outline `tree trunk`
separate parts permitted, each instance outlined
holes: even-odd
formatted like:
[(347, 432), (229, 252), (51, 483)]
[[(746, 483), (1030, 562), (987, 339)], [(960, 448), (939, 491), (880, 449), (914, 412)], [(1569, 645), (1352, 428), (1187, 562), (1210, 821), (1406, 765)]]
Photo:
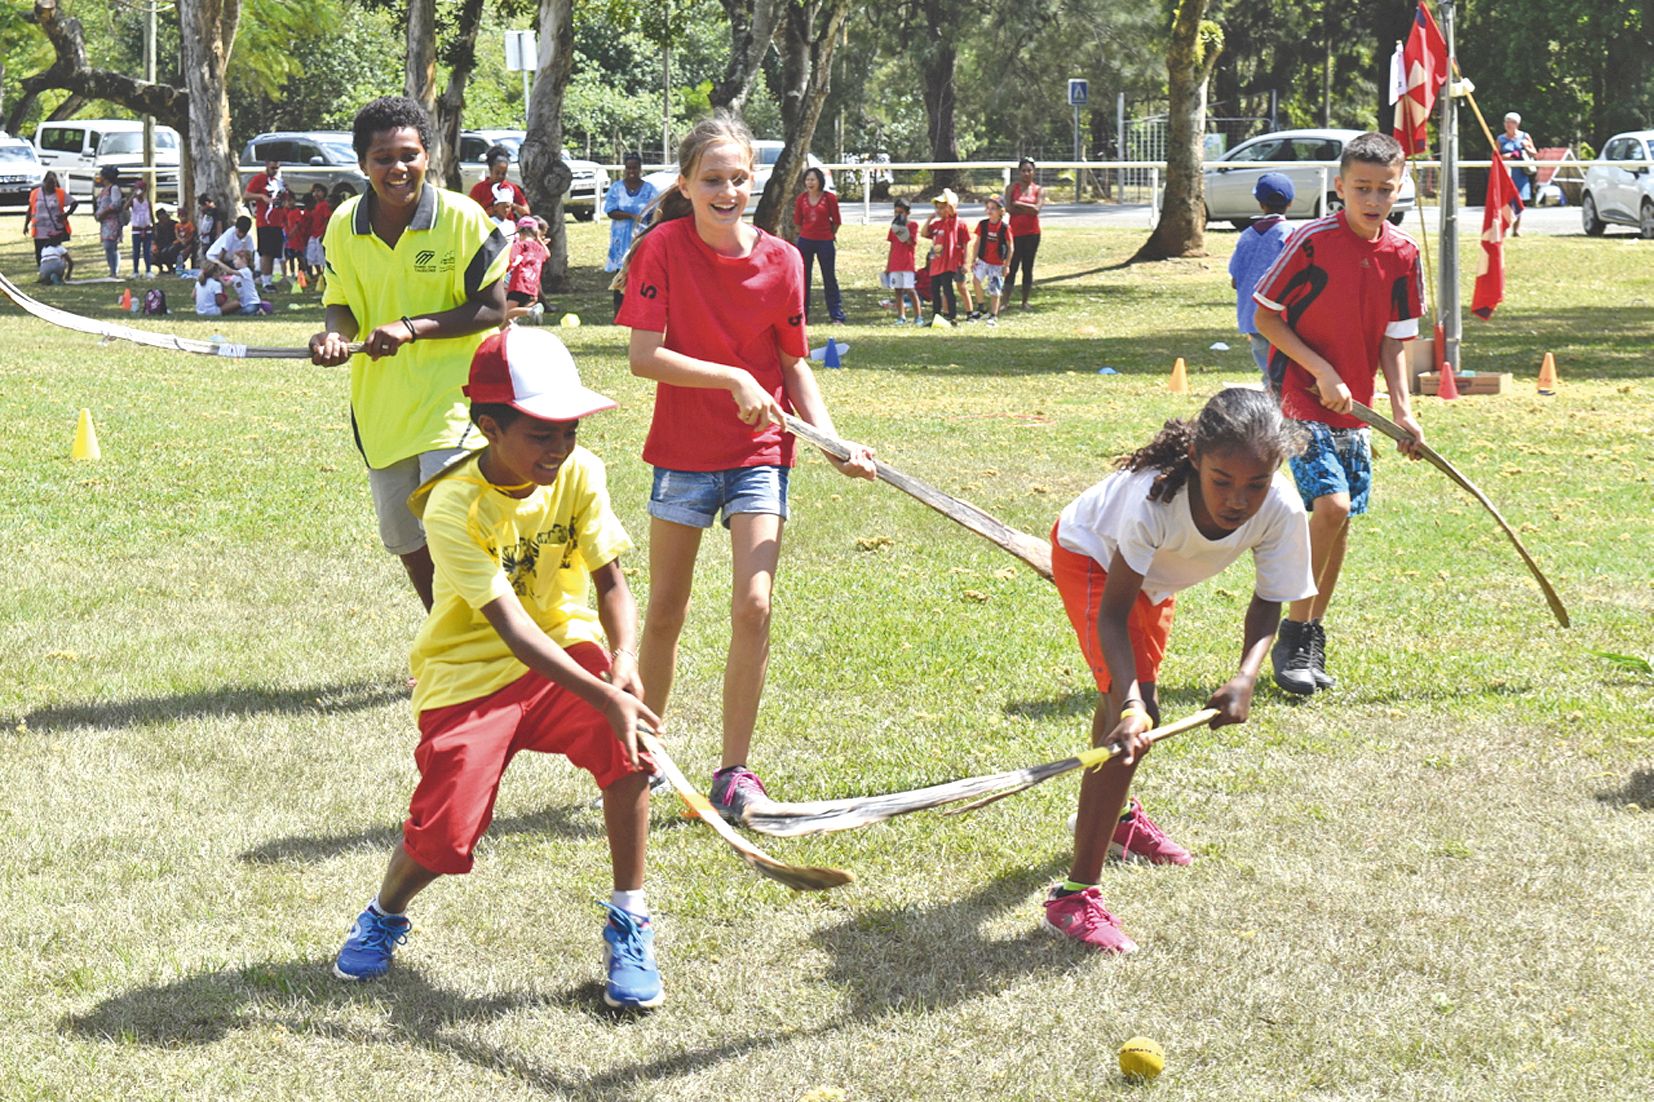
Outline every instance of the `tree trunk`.
[(540, 0), (538, 68), (527, 111), (527, 133), (520, 152), (521, 174), (531, 209), (549, 222), (550, 230), (546, 244), (550, 256), (542, 269), (541, 286), (544, 293), (561, 293), (570, 289), (568, 255), (563, 203), (573, 175), (562, 158), (563, 134), (561, 115), (564, 94), (573, 63), (572, 0)]
[(731, 31), (731, 51), (723, 79), (715, 82), (710, 94), (710, 105), (715, 109), (725, 109), (740, 115), (762, 69), (763, 62), (782, 25), (778, 12), (779, 0), (722, 0)]
[[(955, 13), (945, 0), (924, 0), (925, 26), (923, 31), (926, 41), (920, 53), (919, 64), (924, 85), (923, 96), (927, 118), (931, 160), (939, 162), (959, 161), (955, 127), (955, 102), (954, 87), (957, 52), (955, 44)], [(943, 169), (933, 172), (933, 190), (938, 193), (942, 188), (959, 188), (964, 178), (962, 170)]]
[[(58, 0), (35, 0), (32, 17), (52, 46), (55, 54), (52, 66), (20, 82), (20, 94), (4, 124), (7, 131), (15, 134), (43, 90), (67, 89), (77, 106), (89, 99), (105, 99), (141, 114), (148, 114), (182, 132), (187, 124), (186, 90), (170, 85), (149, 82), (117, 72), (87, 66), (81, 21), (62, 12)], [(64, 117), (61, 106), (51, 118)]]
[(231, 134), (226, 75), (239, 22), (241, 0), (177, 0), (181, 34), (181, 67), (188, 91), (188, 119), (187, 128), (194, 193), (214, 195), (227, 216), (233, 214), (241, 192)]
[(1224, 44), (1220, 27), (1203, 19), (1209, 0), (1181, 0), (1173, 25), (1167, 56), (1169, 107), (1166, 174), (1160, 218), (1154, 232), (1134, 256), (1133, 261), (1204, 256), (1205, 205), (1203, 195), (1203, 139), (1207, 82)]
[(809, 0), (788, 5), (783, 40), (781, 111), (784, 125), (784, 144), (754, 215), (754, 225), (780, 236), (793, 237), (795, 229), (792, 223), (793, 199), (799, 191), (815, 130), (830, 87), (831, 60), (853, 0)]
[(432, 161), (430, 172), (451, 190), (464, 191), (458, 155), (465, 103), (465, 90), (475, 66), (476, 46), (484, 0), (465, 0), (460, 10), (458, 35), (449, 52), (450, 74), (446, 88), (437, 100), (434, 114), (435, 146), (431, 151)]

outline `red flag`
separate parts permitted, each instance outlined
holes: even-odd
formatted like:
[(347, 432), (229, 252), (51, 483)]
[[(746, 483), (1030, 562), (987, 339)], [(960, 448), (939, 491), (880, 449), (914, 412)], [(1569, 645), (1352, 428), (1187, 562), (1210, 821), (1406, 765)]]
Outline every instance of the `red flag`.
[(1482, 254), (1472, 296), (1471, 311), (1477, 317), (1487, 321), (1502, 300), (1504, 288), (1503, 249), (1505, 238), (1523, 205), (1503, 160), (1495, 155), (1490, 166), (1481, 237)]
[(1405, 92), (1397, 99), (1393, 135), (1408, 155), (1428, 151), (1427, 124), (1442, 86), (1448, 78), (1449, 62), (1446, 42), (1428, 6), (1420, 0), (1412, 28), (1402, 52)]

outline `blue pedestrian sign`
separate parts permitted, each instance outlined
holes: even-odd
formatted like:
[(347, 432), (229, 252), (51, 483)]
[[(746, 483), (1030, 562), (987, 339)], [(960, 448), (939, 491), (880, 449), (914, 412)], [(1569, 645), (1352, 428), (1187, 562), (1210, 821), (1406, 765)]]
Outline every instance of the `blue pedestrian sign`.
[(1068, 104), (1072, 106), (1085, 106), (1088, 101), (1088, 80), (1071, 77), (1068, 81)]

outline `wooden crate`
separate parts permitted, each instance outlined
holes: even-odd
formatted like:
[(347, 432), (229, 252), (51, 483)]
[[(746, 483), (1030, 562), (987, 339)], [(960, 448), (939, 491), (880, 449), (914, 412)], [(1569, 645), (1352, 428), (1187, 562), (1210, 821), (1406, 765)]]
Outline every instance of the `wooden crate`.
[(1434, 359), (1434, 339), (1428, 336), (1423, 336), (1405, 343), (1406, 357), (1406, 368), (1409, 384), (1409, 392), (1413, 394), (1422, 394), (1419, 378), (1423, 373), (1439, 369), (1439, 365)]
[[(1459, 393), (1464, 396), (1477, 395), (1494, 395), (1506, 393), (1512, 386), (1513, 376), (1509, 373), (1456, 374), (1456, 382)], [(1427, 395), (1438, 395), (1441, 377), (1439, 372), (1424, 372), (1419, 375), (1420, 393)]]

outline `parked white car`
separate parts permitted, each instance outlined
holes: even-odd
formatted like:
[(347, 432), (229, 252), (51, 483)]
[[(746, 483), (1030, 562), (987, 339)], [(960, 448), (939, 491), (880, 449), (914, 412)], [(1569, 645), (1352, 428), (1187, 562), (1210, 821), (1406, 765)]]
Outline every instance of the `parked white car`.
[[(510, 181), (522, 185), (519, 158), (520, 147), (527, 133), (521, 130), (484, 129), (464, 131), (461, 136), (459, 157), (463, 182), (467, 189), (486, 173), (486, 154), (488, 149), (497, 144), (509, 150), (512, 160), (506, 176)], [(564, 197), (564, 208), (579, 221), (592, 221), (610, 182), (604, 169), (596, 162), (576, 158), (565, 148), (562, 155), (572, 174), (569, 190)]]
[[(785, 143), (781, 140), (759, 139), (753, 142), (757, 163), (755, 168), (749, 215), (762, 196)], [(663, 192), (677, 182), (680, 170), (678, 164), (674, 162), (653, 173), (647, 174), (644, 179), (654, 185), (658, 192)], [(832, 173), (826, 170), (822, 161), (813, 154), (807, 154), (807, 166), (821, 169), (826, 179), (826, 190), (836, 191)]]
[[(1287, 216), (1295, 218), (1317, 217), (1342, 208), (1334, 184), (1345, 145), (1363, 132), (1351, 129), (1303, 129), (1274, 132), (1251, 138), (1225, 153), (1218, 164), (1208, 166), (1204, 173), (1204, 195), (1208, 221), (1230, 221), (1241, 229), (1261, 213), (1252, 192), (1258, 178), (1266, 172), (1279, 172), (1292, 179), (1296, 196)], [(1390, 215), (1390, 222), (1399, 225), (1415, 205), (1415, 186), (1410, 172), (1403, 179), (1402, 189)], [(1289, 166), (1253, 165), (1257, 162), (1294, 162)], [(1321, 192), (1325, 170), (1325, 193)]]
[(17, 139), (0, 140), (0, 205), (25, 205), (30, 192), (39, 186), (47, 170), (39, 161), (34, 148), (29, 142)]
[[(128, 181), (134, 176), (129, 170), (142, 164), (142, 121), (128, 119), (72, 119), (41, 123), (36, 129), (34, 144), (38, 158), (45, 168), (56, 172), (67, 191), (78, 198), (88, 198), (94, 193), (97, 170), (107, 164), (117, 167)], [(176, 195), (180, 160), (180, 137), (173, 128), (157, 125), (154, 130), (158, 193)]]
[(1641, 162), (1640, 166), (1623, 167), (1593, 164), (1586, 172), (1580, 204), (1584, 233), (1593, 236), (1602, 235), (1609, 223), (1637, 227), (1643, 239), (1654, 239), (1654, 153), (1654, 129), (1622, 133), (1611, 138), (1602, 149), (1601, 160)]

